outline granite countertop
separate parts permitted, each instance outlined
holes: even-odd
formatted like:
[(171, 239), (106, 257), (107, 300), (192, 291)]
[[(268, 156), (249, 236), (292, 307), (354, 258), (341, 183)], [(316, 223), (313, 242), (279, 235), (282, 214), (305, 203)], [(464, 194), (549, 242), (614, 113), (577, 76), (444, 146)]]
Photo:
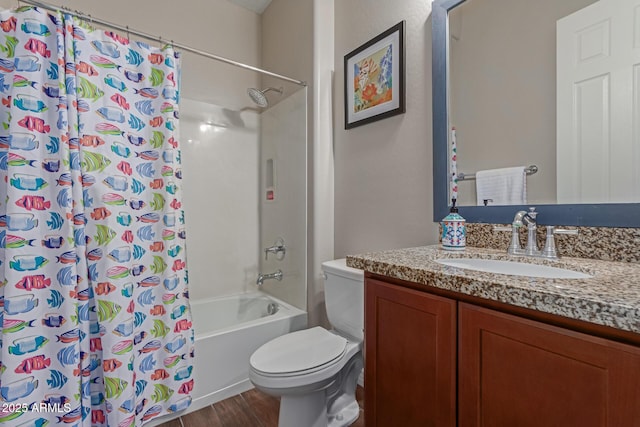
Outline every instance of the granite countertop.
[[(391, 250), (347, 256), (347, 265), (373, 273), (518, 306), (616, 328), (622, 330), (640, 333), (640, 264), (565, 257), (558, 260), (510, 256), (499, 250), (468, 247), (462, 252), (446, 251), (435, 245), (431, 246)], [(463, 258), (506, 259), (525, 263), (540, 264), (580, 271), (594, 276), (586, 279), (550, 279), (489, 273), (443, 265), (435, 261), (440, 258)]]

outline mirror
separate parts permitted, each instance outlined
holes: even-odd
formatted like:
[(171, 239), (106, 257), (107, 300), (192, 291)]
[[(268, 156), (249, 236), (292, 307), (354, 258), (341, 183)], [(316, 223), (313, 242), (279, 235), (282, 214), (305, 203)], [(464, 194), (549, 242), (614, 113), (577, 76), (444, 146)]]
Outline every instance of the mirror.
[[(629, 62), (628, 80), (618, 85), (601, 67), (601, 57), (612, 54), (612, 24), (617, 25), (616, 17), (608, 20), (598, 7), (610, 12), (612, 2), (634, 5), (625, 15), (638, 16), (640, 26), (639, 0), (568, 0), (560, 2), (549, 0), (435, 0), (432, 9), (433, 41), (434, 209), (434, 220), (439, 221), (447, 214), (449, 205), (451, 127), (456, 126), (457, 173), (474, 176), (477, 171), (504, 167), (536, 165), (537, 172), (526, 177), (526, 206), (516, 200), (511, 206), (484, 205), (476, 194), (476, 180), (458, 180), (458, 197), (461, 215), (471, 222), (510, 223), (516, 211), (536, 205), (540, 224), (640, 227), (640, 155), (640, 143), (634, 142), (633, 119), (632, 108), (640, 99), (632, 99), (631, 76), (636, 72), (639, 83), (640, 50), (631, 45), (636, 41), (630, 36), (629, 48), (623, 55)], [(626, 95), (623, 107), (630, 113), (626, 116), (612, 106), (609, 96)], [(574, 72), (581, 60), (596, 71), (592, 76)]]

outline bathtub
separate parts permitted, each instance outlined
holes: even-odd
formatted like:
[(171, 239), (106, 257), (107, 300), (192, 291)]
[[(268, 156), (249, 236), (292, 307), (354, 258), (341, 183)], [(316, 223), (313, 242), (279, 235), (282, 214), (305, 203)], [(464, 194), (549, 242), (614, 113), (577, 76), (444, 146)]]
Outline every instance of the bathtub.
[(212, 404), (253, 388), (249, 380), (249, 359), (252, 353), (263, 344), (278, 336), (307, 327), (307, 313), (271, 296), (261, 292), (252, 292), (190, 302), (195, 334), (194, 388), (192, 394), (193, 402), (185, 411), (161, 417), (145, 425), (153, 426)]

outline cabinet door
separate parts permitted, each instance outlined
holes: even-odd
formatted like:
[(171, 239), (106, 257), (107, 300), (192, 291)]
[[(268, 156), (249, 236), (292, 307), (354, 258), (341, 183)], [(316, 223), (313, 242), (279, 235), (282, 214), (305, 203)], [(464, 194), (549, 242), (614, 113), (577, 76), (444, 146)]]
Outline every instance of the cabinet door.
[(455, 426), (456, 399), (455, 395), (456, 383), (456, 301), (367, 278), (365, 288), (365, 418), (367, 427), (414, 426), (435, 426), (440, 427)]
[(640, 349), (630, 346), (463, 303), (459, 303), (459, 426), (534, 427), (556, 426), (560, 427), (618, 426), (623, 427), (640, 426)]

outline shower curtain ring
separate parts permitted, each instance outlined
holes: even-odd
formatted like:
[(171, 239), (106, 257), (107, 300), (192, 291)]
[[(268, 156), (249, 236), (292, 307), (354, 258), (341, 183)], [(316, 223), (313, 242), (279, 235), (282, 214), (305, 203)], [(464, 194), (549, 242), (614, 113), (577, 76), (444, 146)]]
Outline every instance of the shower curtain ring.
[(131, 37), (130, 38), (129, 26), (127, 24), (126, 28), (127, 38), (129, 41)]

